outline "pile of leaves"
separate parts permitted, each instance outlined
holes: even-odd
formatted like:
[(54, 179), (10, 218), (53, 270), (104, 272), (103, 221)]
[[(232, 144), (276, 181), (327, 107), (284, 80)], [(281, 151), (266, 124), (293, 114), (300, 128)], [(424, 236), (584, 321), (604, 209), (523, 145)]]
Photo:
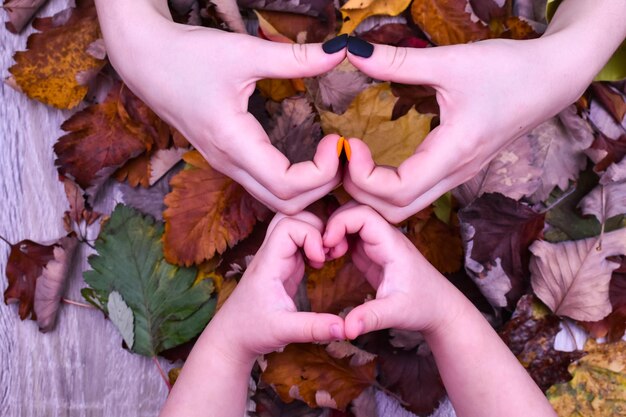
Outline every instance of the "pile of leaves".
[[(52, 330), (64, 296), (69, 266), (80, 244), (92, 247), (83, 298), (104, 312), (121, 333), (127, 349), (141, 355), (184, 359), (194, 340), (234, 288), (263, 238), (270, 212), (233, 181), (212, 168), (179, 133), (159, 118), (121, 82), (107, 61), (93, 0), (78, 0), (76, 7), (32, 22), (37, 32), (29, 37), (26, 51), (16, 52), (6, 82), (31, 98), (54, 108), (78, 110), (60, 126), (66, 133), (55, 143), (56, 165), (70, 205), (62, 220), (68, 234), (47, 245), (26, 240), (10, 245), (5, 302), (16, 304), (21, 319), (35, 319), (43, 332)], [(626, 89), (624, 83), (593, 83), (577, 103), (514, 142), (472, 179), (399, 225), (420, 251), (483, 311), (562, 416), (612, 414), (624, 406), (626, 311)], [(376, 416), (373, 399), (380, 390), (417, 415), (429, 415), (446, 395), (432, 356), (420, 334), (390, 330), (366, 335), (353, 342), (291, 345), (260, 360), (253, 373), (252, 409), (257, 416)], [(431, 88), (376, 82), (345, 62), (328, 73), (308, 80), (260, 80), (249, 105), (275, 144), (293, 163), (311, 158), (322, 135), (335, 132), (364, 139), (378, 163), (396, 166), (410, 154), (438, 122), (438, 106)], [(457, 0), (349, 0), (338, 10), (332, 0), (239, 0), (243, 15), (259, 37), (279, 42), (316, 42), (353, 31), (372, 42), (418, 48), (469, 42), (498, 37), (527, 39), (540, 36), (546, 22), (531, 1)], [(309, 270), (296, 302), (301, 310), (341, 314), (375, 294), (347, 256), (318, 270)], [(177, 22), (229, 29), (215, 4), (205, 0), (169, 2)], [(18, 33), (45, 1), (4, 0), (9, 29)], [(608, 343), (596, 344), (593, 340), (569, 353), (553, 349), (555, 336), (575, 325), (583, 326), (592, 338), (605, 338)], [(103, 184), (118, 181), (125, 201), (108, 214), (93, 210), (102, 196)], [(327, 216), (347, 198), (339, 189), (314, 205), (316, 212)], [(99, 233), (95, 243), (88, 238), (94, 228)]]

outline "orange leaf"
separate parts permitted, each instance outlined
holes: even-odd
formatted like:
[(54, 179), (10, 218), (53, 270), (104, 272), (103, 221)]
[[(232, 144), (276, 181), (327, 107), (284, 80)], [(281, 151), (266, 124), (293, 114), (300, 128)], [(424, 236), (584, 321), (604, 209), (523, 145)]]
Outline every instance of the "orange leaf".
[(463, 249), (458, 222), (456, 215), (453, 216), (453, 220), (450, 226), (440, 220), (434, 214), (426, 220), (413, 217), (408, 220), (408, 232), (407, 236), (424, 256), (442, 274), (458, 272), (463, 265)]
[(302, 400), (312, 407), (324, 406), (344, 410), (351, 401), (360, 395), (363, 390), (375, 383), (375, 373), (376, 361), (371, 361), (359, 366), (351, 366), (349, 357), (338, 359), (331, 356), (326, 350), (324, 346), (313, 344), (290, 344), (281, 352), (277, 352), (267, 355), (267, 367), (262, 375), (262, 380), (266, 383), (272, 385), (283, 401), (289, 403), (296, 399)]
[(104, 182), (113, 172), (133, 158), (152, 148), (155, 144), (159, 147), (169, 140), (169, 128), (123, 85), (115, 85), (104, 102), (90, 106), (74, 115), (61, 126), (63, 130), (69, 133), (59, 139), (54, 148), (58, 158), (56, 162), (60, 172), (71, 174), (77, 183), (86, 190), (91, 186)]
[(311, 310), (315, 312), (337, 314), (346, 308), (362, 304), (369, 295), (374, 295), (375, 291), (367, 281), (363, 275), (350, 260), (346, 260), (346, 256), (336, 260), (325, 263), (323, 268), (318, 270), (311, 268), (307, 269), (307, 294), (311, 304)]
[(117, 180), (121, 182), (126, 181), (133, 187), (140, 185), (145, 188), (148, 188), (150, 184), (150, 174), (151, 170), (150, 165), (151, 156), (149, 153), (145, 153), (128, 161), (125, 165), (118, 169), (114, 175)]
[(264, 218), (269, 211), (251, 196), (237, 183), (212, 168), (197, 151), (190, 151), (183, 156), (184, 161), (188, 164), (187, 168), (171, 179), (172, 190), (165, 198), (164, 202), (168, 208), (163, 213), (165, 221), (164, 252), (168, 262), (187, 266), (200, 263), (211, 258), (217, 253), (221, 254), (251, 233), (256, 222)]
[(87, 84), (100, 70), (105, 65), (103, 46), (96, 42), (101, 36), (93, 0), (77, 1), (77, 7), (65, 10), (51, 17), (34, 20), (33, 27), (41, 31), (30, 36), (27, 43), (27, 51), (17, 52), (14, 57), (16, 64), (9, 69), (13, 77), (9, 82), (15, 84), (29, 97), (58, 108), (65, 109), (73, 108), (82, 101), (88, 90)]
[(434, 44), (441, 45), (462, 44), (490, 38), (490, 33), (489, 28), (482, 23), (478, 18), (467, 12), (468, 0), (415, 0), (412, 5), (411, 10), (411, 14), (415, 23), (426, 33)]

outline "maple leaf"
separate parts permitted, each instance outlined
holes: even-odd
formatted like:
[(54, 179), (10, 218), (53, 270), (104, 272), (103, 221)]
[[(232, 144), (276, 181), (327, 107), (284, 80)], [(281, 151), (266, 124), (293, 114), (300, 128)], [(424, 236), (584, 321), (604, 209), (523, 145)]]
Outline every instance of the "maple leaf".
[(429, 415), (435, 410), (446, 393), (432, 354), (425, 343), (414, 349), (406, 350), (395, 348), (388, 343), (388, 331), (381, 331), (368, 334), (358, 340), (364, 344), (364, 349), (377, 355), (379, 371), (379, 380), (382, 386), (400, 397), (405, 408), (414, 413), (421, 415)]
[(528, 260), (530, 256), (529, 245), (541, 235), (544, 223), (544, 214), (538, 213), (526, 205), (498, 194), (485, 194), (458, 212), (465, 249), (466, 268), (485, 296), (494, 305), (503, 307), (514, 302), (525, 292), (528, 282)]
[(570, 366), (569, 371), (573, 377), (569, 382), (553, 386), (546, 393), (551, 404), (559, 416), (581, 416), (598, 417), (623, 415), (623, 411), (626, 407), (626, 342), (600, 344), (590, 339), (584, 349), (586, 356)]
[(411, 15), (414, 21), (426, 35), (430, 38), (432, 42), (439, 45), (463, 44), (490, 38), (490, 33), (489, 28), (474, 15), (467, 0), (415, 0), (411, 7)]
[(100, 70), (106, 63), (98, 42), (101, 36), (93, 0), (78, 0), (75, 8), (67, 9), (51, 17), (35, 19), (33, 27), (41, 32), (30, 36), (27, 43), (27, 51), (17, 52), (14, 56), (15, 64), (9, 70), (12, 75), (11, 84), (15, 84), (29, 97), (58, 108), (65, 109), (73, 108), (82, 101), (88, 90), (87, 84)]
[(169, 262), (181, 265), (199, 264), (211, 258), (217, 253), (221, 253), (251, 233), (256, 222), (263, 219), (270, 211), (252, 197), (237, 183), (212, 168), (197, 151), (190, 151), (182, 157), (189, 166), (171, 179), (172, 191), (166, 196), (164, 201), (167, 207), (163, 214), (165, 220), (164, 251), (165, 257)]
[(417, 147), (430, 131), (430, 121), (433, 115), (422, 115), (411, 109), (406, 115), (394, 121), (390, 120), (395, 101), (389, 83), (381, 83), (368, 88), (359, 94), (344, 113), (340, 115), (325, 111), (320, 112), (322, 128), (326, 134), (335, 133), (348, 138), (355, 137), (364, 141), (370, 149), (374, 160), (377, 164), (397, 167), (406, 159), (414, 153)]
[(7, 29), (13, 33), (17, 33), (21, 31), (37, 12), (48, 0), (4, 0), (3, 7), (7, 14), (9, 19), (6, 23)]
[(40, 331), (46, 332), (52, 329), (56, 322), (57, 314), (66, 285), (70, 266), (78, 245), (78, 241), (74, 235), (69, 235), (60, 239), (57, 244), (53, 246), (53, 258), (44, 267), (41, 275), (37, 280), (34, 295), (34, 311)]
[(182, 268), (169, 264), (163, 259), (162, 246), (163, 224), (141, 214), (131, 208), (118, 204), (103, 228), (95, 244), (97, 254), (87, 258), (92, 269), (84, 273), (85, 282), (91, 287), (83, 290), (83, 294), (88, 301), (109, 314), (108, 305), (110, 294), (114, 291), (118, 292), (127, 306), (132, 310), (134, 321), (133, 329), (134, 343), (129, 348), (134, 352), (148, 356), (155, 356), (160, 352), (188, 341), (203, 330), (215, 309), (215, 299), (211, 297), (214, 288), (210, 279), (195, 283), (196, 269)]
[(292, 164), (313, 159), (319, 142), (322, 136), (321, 129), (319, 123), (315, 121), (315, 115), (311, 105), (305, 97), (295, 97), (282, 101), (280, 110), (275, 113), (272, 118), (268, 135), (272, 144), (284, 154)]
[(612, 308), (609, 298), (609, 284), (613, 270), (618, 268), (620, 264), (607, 260), (608, 257), (626, 254), (626, 227), (597, 237), (574, 241), (562, 242), (553, 244), (543, 241), (536, 241), (530, 247), (533, 257), (530, 262), (531, 281), (534, 292), (555, 314), (583, 321), (594, 321), (602, 319), (610, 313)]
[(56, 244), (48, 245), (44, 245), (28, 240), (23, 240), (13, 245), (3, 239), (11, 248), (6, 267), (6, 273), (8, 285), (4, 293), (4, 300), (6, 304), (19, 303), (19, 315), (22, 320), (30, 317), (36, 319), (33, 309), (36, 286), (37, 281), (41, 274), (43, 269), (50, 261), (54, 259), (54, 249)]
[(284, 402), (291, 403), (295, 398), (303, 401), (312, 407), (325, 406), (342, 410), (365, 389), (375, 383), (375, 360), (359, 366), (351, 366), (349, 358), (336, 359), (328, 353), (324, 346), (312, 344), (290, 344), (281, 352), (277, 352), (266, 355), (267, 366), (261, 377), (264, 382), (271, 385), (276, 391)]
[(121, 85), (116, 85), (110, 92), (106, 100), (102, 103), (90, 106), (75, 114), (62, 124), (61, 128), (69, 133), (60, 138), (53, 148), (58, 158), (55, 162), (61, 174), (69, 174), (93, 198), (105, 180), (120, 167), (155, 145), (169, 140), (169, 131), (163, 128), (167, 126), (159, 119), (137, 98), (128, 89)]
[(307, 268), (307, 279), (306, 284), (307, 290), (307, 294), (311, 304), (311, 312), (338, 314), (347, 307), (354, 307), (363, 303), (368, 297), (374, 295), (375, 291), (367, 281), (364, 276), (351, 261), (346, 259), (346, 256), (324, 264), (323, 268), (317, 270), (311, 268)]
[(313, 98), (316, 105), (321, 109), (326, 110), (330, 110), (337, 114), (341, 114), (346, 111), (350, 104), (357, 96), (362, 91), (368, 86), (370, 79), (364, 74), (352, 66), (343, 63), (338, 67), (327, 73), (314, 79), (309, 79), (306, 83), (307, 89)]
[(379, 15), (396, 16), (403, 12), (410, 4), (412, 0), (348, 0), (340, 9), (342, 15), (343, 23), (339, 34), (349, 34), (354, 31), (361, 22), (367, 18), (372, 16)]
[(567, 370), (569, 364), (583, 356), (581, 351), (565, 352), (554, 349), (554, 340), (560, 328), (560, 319), (548, 311), (546, 307), (539, 302), (531, 295), (525, 295), (518, 301), (516, 309), (511, 318), (504, 326), (499, 333), (504, 342), (515, 355), (537, 384), (544, 391), (554, 384), (569, 381), (571, 377)]

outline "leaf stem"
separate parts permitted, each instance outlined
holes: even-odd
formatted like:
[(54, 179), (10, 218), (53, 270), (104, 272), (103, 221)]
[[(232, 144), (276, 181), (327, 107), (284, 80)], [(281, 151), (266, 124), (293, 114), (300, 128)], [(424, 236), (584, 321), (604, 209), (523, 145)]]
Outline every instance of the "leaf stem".
[(153, 356), (152, 358), (157, 367), (158, 370), (169, 391), (171, 391), (172, 387), (172, 386), (169, 381), (169, 379), (159, 362), (157, 356)]
[(540, 214), (542, 214), (546, 213), (551, 210), (572, 194), (576, 189), (576, 184), (575, 184), (571, 187), (548, 206), (542, 210), (541, 209)]
[(10, 246), (12, 246), (12, 244), (5, 238), (1, 235), (0, 236), (0, 240), (4, 241), (4, 242)]
[(66, 303), (67, 304), (74, 305), (79, 307), (92, 309), (96, 309), (97, 308), (89, 304), (83, 303), (77, 301), (71, 300), (64, 298), (62, 298), (62, 302)]

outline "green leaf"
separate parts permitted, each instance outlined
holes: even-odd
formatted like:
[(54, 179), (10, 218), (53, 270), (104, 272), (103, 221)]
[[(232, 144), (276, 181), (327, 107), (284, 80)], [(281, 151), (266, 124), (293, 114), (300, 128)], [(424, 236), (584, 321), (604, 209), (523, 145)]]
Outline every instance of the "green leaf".
[(102, 230), (95, 245), (98, 254), (88, 257), (92, 270), (84, 272), (85, 280), (92, 290), (83, 292), (91, 303), (97, 306), (110, 315), (108, 298), (113, 291), (118, 292), (132, 311), (134, 318), (134, 341), (131, 350), (142, 355), (153, 356), (164, 350), (174, 347), (191, 339), (201, 332), (215, 311), (215, 299), (210, 297), (214, 289), (211, 281), (205, 279), (195, 284), (196, 268), (180, 268), (164, 261), (162, 246), (163, 224), (126, 206), (119, 204)]
[(121, 295), (117, 291), (113, 291), (109, 296), (107, 305), (107, 309), (109, 313), (109, 318), (113, 324), (117, 327), (128, 347), (132, 349), (134, 342), (134, 331), (133, 327), (134, 321), (134, 316), (132, 311), (124, 301)]

